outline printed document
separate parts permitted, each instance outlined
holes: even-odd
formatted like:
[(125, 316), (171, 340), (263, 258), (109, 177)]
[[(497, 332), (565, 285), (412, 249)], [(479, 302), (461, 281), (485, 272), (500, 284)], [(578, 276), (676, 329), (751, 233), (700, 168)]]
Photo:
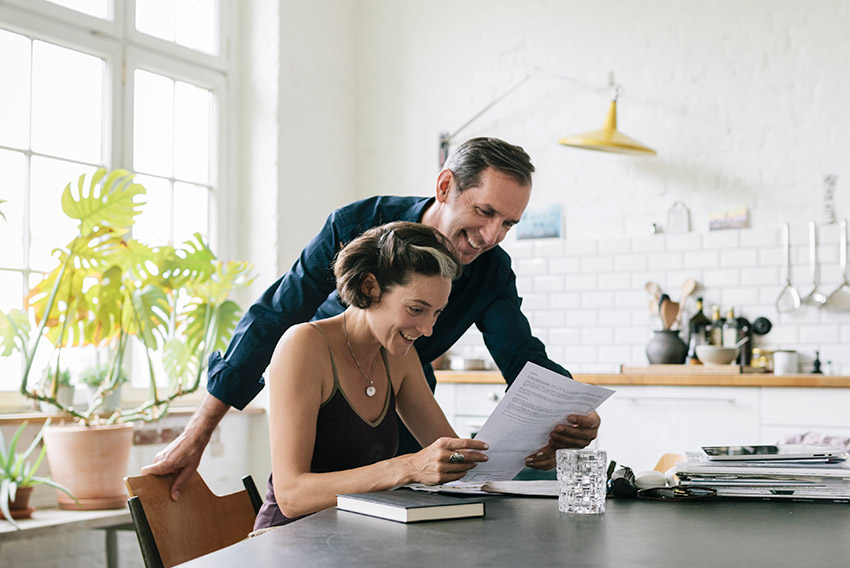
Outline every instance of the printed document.
[(528, 362), (475, 438), (489, 444), (488, 461), (480, 463), (457, 483), (461, 484), (477, 482), (512, 480), (525, 466), (525, 458), (546, 445), (549, 440), (549, 435), (558, 423), (567, 423), (566, 418), (570, 414), (587, 415), (613, 394), (614, 390), (578, 382), (533, 363)]

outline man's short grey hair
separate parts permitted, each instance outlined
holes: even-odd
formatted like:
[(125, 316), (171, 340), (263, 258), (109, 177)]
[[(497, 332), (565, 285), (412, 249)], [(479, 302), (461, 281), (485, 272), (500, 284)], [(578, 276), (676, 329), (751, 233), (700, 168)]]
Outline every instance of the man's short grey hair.
[(443, 168), (452, 171), (455, 182), (455, 186), (460, 192), (472, 187), (478, 187), (480, 183), (481, 173), (488, 168), (492, 168), (511, 177), (520, 185), (524, 187), (532, 187), (532, 175), (535, 169), (528, 154), (519, 146), (513, 145), (497, 138), (487, 137), (481, 137), (467, 140), (452, 151)]

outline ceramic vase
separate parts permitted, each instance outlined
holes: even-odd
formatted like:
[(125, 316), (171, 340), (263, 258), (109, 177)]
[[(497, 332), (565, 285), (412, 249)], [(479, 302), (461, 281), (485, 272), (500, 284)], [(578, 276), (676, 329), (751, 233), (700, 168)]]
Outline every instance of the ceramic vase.
[(650, 364), (684, 364), (687, 354), (687, 346), (680, 337), (678, 331), (672, 330), (657, 330), (646, 346), (646, 355)]

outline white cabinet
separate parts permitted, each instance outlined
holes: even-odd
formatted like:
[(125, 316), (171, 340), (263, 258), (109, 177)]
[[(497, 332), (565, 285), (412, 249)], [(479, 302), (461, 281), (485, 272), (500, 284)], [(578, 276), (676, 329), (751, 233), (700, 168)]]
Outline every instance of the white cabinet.
[(757, 442), (759, 438), (759, 388), (718, 387), (622, 386), (617, 386), (615, 394), (598, 409), (602, 422), (595, 446), (607, 450), (609, 459), (631, 467), (637, 472), (652, 469), (664, 452), (682, 453), (699, 449), (700, 445)]
[(820, 388), (816, 389), (794, 388), (770, 389), (764, 387), (762, 395), (761, 440), (764, 443), (776, 443), (787, 436), (804, 434), (810, 432), (850, 438), (850, 389), (842, 388)]
[(473, 433), (477, 432), (504, 396), (507, 386), (503, 383), (484, 384), (480, 383), (438, 383), (435, 392), (435, 397), (458, 435), (462, 437), (470, 437)]
[[(797, 388), (761, 387), (616, 385), (609, 387), (617, 392), (598, 409), (602, 422), (594, 447), (607, 450), (608, 458), (639, 471), (652, 469), (663, 453), (697, 451), (701, 445), (776, 443), (786, 436), (814, 432), (850, 438), (850, 388)], [(504, 395), (505, 384), (438, 383), (435, 396), (458, 434), (465, 437), (478, 430)]]

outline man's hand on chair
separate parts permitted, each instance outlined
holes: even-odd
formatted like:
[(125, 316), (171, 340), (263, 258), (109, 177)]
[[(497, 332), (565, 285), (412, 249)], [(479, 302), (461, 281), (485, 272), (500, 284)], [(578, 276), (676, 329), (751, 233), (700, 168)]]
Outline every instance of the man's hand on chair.
[(182, 434), (157, 454), (153, 464), (145, 466), (141, 469), (141, 474), (163, 475), (178, 474), (171, 488), (171, 496), (174, 501), (178, 500), (182, 489), (197, 470), (203, 453), (215, 429), (230, 407), (207, 392)]

